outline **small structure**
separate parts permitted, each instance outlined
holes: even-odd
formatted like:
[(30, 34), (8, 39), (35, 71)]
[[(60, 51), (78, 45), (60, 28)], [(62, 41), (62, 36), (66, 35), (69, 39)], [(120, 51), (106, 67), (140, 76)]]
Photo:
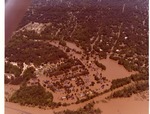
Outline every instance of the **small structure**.
[(62, 96), (64, 97), (61, 97), (61, 101), (62, 100), (66, 99), (66, 96)]

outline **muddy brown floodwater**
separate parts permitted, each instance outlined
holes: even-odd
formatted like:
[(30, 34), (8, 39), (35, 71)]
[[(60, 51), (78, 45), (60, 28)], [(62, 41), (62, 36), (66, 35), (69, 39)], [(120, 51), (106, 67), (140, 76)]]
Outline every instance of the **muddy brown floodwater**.
[(103, 103), (101, 102), (95, 105), (95, 108), (98, 108), (102, 110), (102, 114), (146, 114), (150, 113), (148, 111), (148, 101), (144, 100), (140, 101), (135, 100), (134, 97), (130, 97), (132, 98), (123, 98), (113, 99), (107, 102), (108, 103)]
[[(97, 98), (95, 98), (91, 100), (99, 101), (99, 103), (95, 104), (95, 108), (97, 108), (101, 109), (103, 113), (101, 114), (148, 114), (148, 101), (143, 100), (139, 101), (133, 99), (133, 97), (125, 99), (126, 98), (118, 99), (114, 99), (107, 102), (108, 103), (101, 102), (101, 100), (106, 99), (104, 98), (108, 96), (105, 94), (106, 95), (95, 97)], [(118, 62), (110, 59), (108, 55), (107, 59), (103, 59), (98, 61), (107, 67), (105, 71), (100, 71), (102, 70), (96, 67), (98, 66), (94, 66), (96, 65), (92, 63), (92, 67), (97, 69), (96, 71), (92, 71), (91, 69), (87, 67), (87, 68), (90, 72), (90, 75), (94, 74), (97, 72), (102, 73), (103, 77), (105, 77), (110, 81), (114, 79), (122, 78), (130, 76), (132, 74), (139, 73), (134, 71), (131, 72), (127, 71), (123, 66), (118, 64)], [(58, 109), (52, 110), (51, 109), (47, 110), (43, 110), (36, 107), (31, 107), (21, 106), (18, 104), (6, 102), (5, 105), (5, 114), (42, 114), (40, 113), (49, 114), (53, 114), (53, 111), (60, 111), (68, 109), (72, 110), (77, 109), (83, 106), (90, 101), (85, 102), (87, 103), (83, 103), (76, 105), (76, 104), (68, 106), (69, 107), (59, 107)], [(68, 47), (77, 51), (79, 51), (83, 54), (83, 50), (78, 47), (73, 43), (69, 42), (66, 42), (67, 46)], [(81, 60), (82, 54), (78, 54), (72, 51), (73, 52), (69, 52), (74, 55), (74, 57), (78, 59), (86, 66), (87, 66), (87, 64), (86, 60)], [(5, 86), (5, 90), (9, 93), (10, 91), (15, 90), (15, 87), (14, 87), (10, 85), (9, 86)], [(59, 43), (60, 42), (56, 41), (55, 42), (51, 42), (49, 43), (55, 46), (58, 47)], [(94, 59), (90, 57), (90, 61), (93, 61)], [(44, 77), (41, 77), (42, 79), (43, 81)], [(63, 48), (62, 50), (64, 51)], [(61, 48), (60, 46), (59, 48)]]
[(105, 65), (106, 66), (106, 70), (101, 72), (103, 73), (103, 77), (104, 75), (107, 79), (111, 80), (119, 78), (122, 78), (130, 76), (131, 74), (135, 74), (139, 72), (134, 71), (130, 72), (126, 70), (123, 66), (118, 64), (118, 62), (110, 59), (109, 58), (108, 56), (107, 59), (103, 59), (99, 61), (101, 63)]
[[(116, 79), (118, 78), (122, 78), (130, 76), (131, 74), (135, 74), (139, 72), (134, 71), (130, 72), (126, 70), (123, 66), (118, 64), (118, 62), (113, 60), (109, 58), (109, 54), (106, 59), (99, 60), (99, 62), (105, 65), (106, 66), (106, 70), (104, 71), (102, 71), (103, 76), (110, 80)], [(66, 42), (68, 47), (77, 51), (83, 52), (83, 50), (78, 47), (73, 43), (69, 42)], [(82, 57), (77, 57), (80, 58)]]

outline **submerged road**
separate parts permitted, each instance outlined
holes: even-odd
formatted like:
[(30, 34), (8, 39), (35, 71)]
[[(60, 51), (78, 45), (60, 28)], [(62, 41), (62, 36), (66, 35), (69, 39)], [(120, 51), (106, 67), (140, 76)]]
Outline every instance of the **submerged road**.
[(6, 111), (7, 109), (10, 110), (17, 112), (17, 114), (33, 114), (22, 110), (17, 109), (6, 106), (5, 107), (5, 114), (10, 114), (6, 112), (8, 111)]

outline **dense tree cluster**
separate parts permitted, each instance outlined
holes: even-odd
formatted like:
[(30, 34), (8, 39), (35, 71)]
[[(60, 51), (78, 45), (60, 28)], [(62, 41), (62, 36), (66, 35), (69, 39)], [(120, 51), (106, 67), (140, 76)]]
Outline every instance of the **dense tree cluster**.
[(51, 105), (53, 101), (53, 96), (50, 92), (46, 92), (46, 91), (42, 86), (38, 85), (39, 86), (23, 86), (13, 94), (9, 100), (9, 101), (17, 103), (20, 103), (21, 105), (25, 105), (40, 106), (51, 106)]
[(59, 45), (66, 46), (66, 42), (64, 40), (60, 40), (59, 43)]
[(128, 77), (117, 79), (112, 80), (111, 84), (112, 83), (110, 90), (112, 90), (123, 86), (131, 83), (131, 81), (134, 81), (135, 83), (141, 81), (148, 81), (149, 77), (148, 79), (148, 74), (147, 73), (143, 74), (144, 73), (137, 73), (139, 74), (134, 74)]
[(147, 73), (143, 74), (145, 73), (141, 73), (139, 74), (131, 75), (130, 77), (133, 81), (137, 82), (135, 81), (148, 80), (149, 80), (149, 75)]
[(97, 62), (99, 61), (94, 61), (95, 64), (103, 70), (106, 70), (106, 66), (101, 63)]
[(133, 94), (139, 93), (145, 91), (149, 89), (148, 84), (149, 86), (148, 81), (144, 81), (146, 82), (139, 82), (134, 85), (127, 87), (126, 87), (121, 90), (119, 90), (113, 93), (112, 94), (110, 97), (111, 98), (128, 97), (129, 97)]
[(16, 75), (15, 76), (15, 77), (19, 77), (22, 72), (22, 69), (17, 66), (14, 65), (9, 62), (8, 62), (6, 63), (5, 64), (5, 73), (8, 73)]
[(131, 83), (131, 78), (129, 77), (125, 77), (127, 78), (116, 79), (112, 80), (112, 84), (110, 89), (112, 90), (123, 86), (128, 84)]
[(23, 76), (22, 76), (24, 80), (28, 81), (30, 79), (36, 77), (35, 70), (35, 68), (34, 67), (30, 67), (24, 70), (26, 71), (23, 72)]
[(24, 78), (21, 76), (14, 78), (10, 80), (10, 84), (15, 85), (19, 85), (23, 83), (24, 82), (25, 82)]
[(48, 43), (38, 42), (36, 42), (30, 39), (22, 38), (23, 37), (14, 39), (7, 45), (6, 50), (6, 56), (8, 59), (8, 61), (17, 62), (21, 62), (21, 63), (25, 62), (26, 64), (33, 63), (35, 65), (39, 65), (43, 64), (48, 63), (48, 62), (53, 63), (62, 58), (68, 58), (68, 57), (64, 52), (53, 46)]

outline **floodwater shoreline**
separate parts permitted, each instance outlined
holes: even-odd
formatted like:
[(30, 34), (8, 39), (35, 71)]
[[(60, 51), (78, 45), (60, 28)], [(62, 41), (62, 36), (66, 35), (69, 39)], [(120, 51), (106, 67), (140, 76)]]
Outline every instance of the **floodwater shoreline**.
[[(139, 100), (136, 99), (137, 95), (133, 95), (132, 97), (128, 98), (118, 98), (116, 99), (106, 100), (106, 102), (102, 102), (102, 99), (100, 99), (99, 98), (98, 103), (95, 104), (94, 108), (99, 108), (102, 112), (102, 114), (108, 114), (112, 113), (117, 114), (148, 114), (148, 105), (149, 101), (145, 99)], [(55, 110), (49, 109), (45, 109), (47, 110), (36, 108), (38, 107), (33, 107), (21, 106), (18, 104), (7, 102), (5, 104), (5, 114), (42, 114), (40, 113), (49, 114), (54, 114), (54, 110), (56, 112), (67, 110), (67, 109), (72, 110), (76, 110), (82, 107), (87, 104), (88, 103), (86, 103), (71, 105), (67, 107), (62, 107), (54, 109)], [(92, 100), (88, 102), (89, 104)], [(100, 95), (99, 97), (101, 97)]]

